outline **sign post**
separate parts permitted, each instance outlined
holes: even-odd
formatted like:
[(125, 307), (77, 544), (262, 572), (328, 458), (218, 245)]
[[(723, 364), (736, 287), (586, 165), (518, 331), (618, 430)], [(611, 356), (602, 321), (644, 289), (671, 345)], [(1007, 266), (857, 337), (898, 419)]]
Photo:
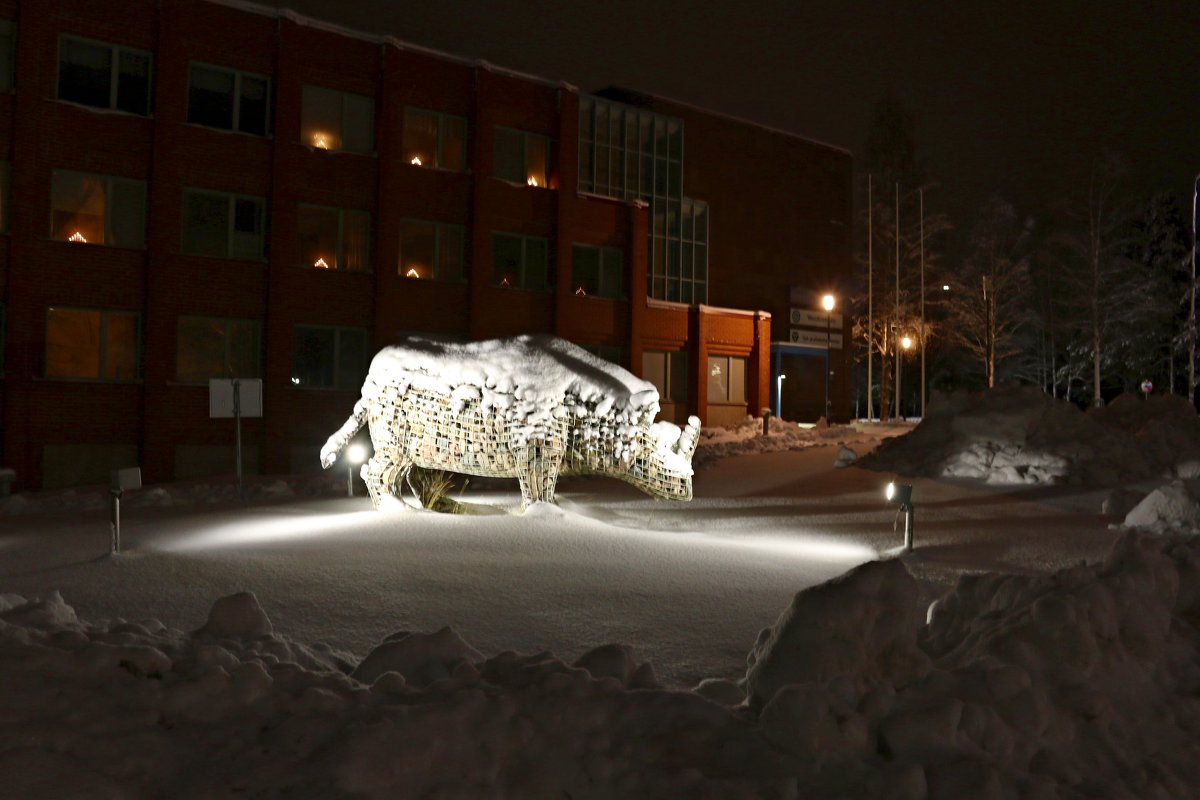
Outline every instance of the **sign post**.
[(210, 379), (209, 384), (210, 391), (209, 402), (209, 418), (235, 418), (235, 459), (239, 496), (243, 495), (243, 471), (241, 437), (241, 417), (261, 418), (263, 414), (262, 409), (262, 379), (236, 379)]
[(1149, 378), (1145, 378), (1140, 385), (1140, 388), (1143, 395), (1148, 397), (1153, 391), (1153, 383)]
[(140, 467), (125, 468), (111, 471), (111, 480), (110, 493), (112, 500), (112, 510), (110, 524), (112, 537), (111, 542), (111, 553), (116, 554), (120, 552), (120, 500), (125, 490), (136, 490), (142, 487)]

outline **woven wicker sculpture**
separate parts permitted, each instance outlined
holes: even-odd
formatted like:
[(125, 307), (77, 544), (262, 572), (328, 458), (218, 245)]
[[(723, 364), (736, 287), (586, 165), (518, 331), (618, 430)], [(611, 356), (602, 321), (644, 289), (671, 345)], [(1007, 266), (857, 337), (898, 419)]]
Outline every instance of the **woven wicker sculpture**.
[(559, 474), (605, 475), (621, 479), (658, 498), (689, 500), (693, 494), (691, 460), (699, 433), (699, 420), (692, 416), (683, 430), (669, 422), (652, 422), (660, 407), (654, 386), (568, 342), (548, 336), (523, 336), (468, 344), (451, 344), (415, 339), (402, 346), (384, 348), (375, 357), (352, 415), (321, 449), (321, 464), (328, 469), (357, 430), (369, 424), (374, 453), (361, 472), (376, 509), (385, 496), (399, 499), (403, 481), (414, 467), (483, 476), (518, 478), (524, 504), (553, 500)]

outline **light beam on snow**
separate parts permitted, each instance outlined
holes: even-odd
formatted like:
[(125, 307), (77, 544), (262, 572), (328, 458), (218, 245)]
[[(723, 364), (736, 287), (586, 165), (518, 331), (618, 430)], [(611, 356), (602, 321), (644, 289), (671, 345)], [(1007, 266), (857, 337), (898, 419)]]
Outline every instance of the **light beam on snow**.
[(292, 543), (302, 540), (320, 538), (347, 531), (361, 524), (367, 524), (378, 521), (379, 517), (376, 513), (368, 511), (358, 511), (324, 514), (308, 514), (266, 519), (247, 519), (234, 522), (218, 523), (211, 528), (163, 544), (164, 549), (180, 552), (192, 552), (205, 550)]

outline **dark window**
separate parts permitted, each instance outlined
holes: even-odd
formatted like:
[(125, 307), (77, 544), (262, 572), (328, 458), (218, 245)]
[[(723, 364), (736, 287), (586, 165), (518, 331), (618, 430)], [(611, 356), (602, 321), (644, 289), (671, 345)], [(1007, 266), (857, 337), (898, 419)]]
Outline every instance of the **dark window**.
[(200, 125), (264, 136), (268, 129), (268, 116), (269, 78), (230, 69), (192, 63), (190, 70), (188, 113), (188, 121)]
[(401, 222), (399, 275), (406, 278), (460, 281), (464, 276), (464, 246), (465, 230), (463, 226), (422, 220), (408, 219)]
[(466, 166), (465, 150), (466, 122), (464, 118), (416, 108), (409, 107), (405, 109), (403, 141), (403, 159), (414, 166), (434, 167), (454, 171), (463, 171)]
[(260, 363), (260, 323), (256, 321), (223, 318), (186, 316), (179, 319), (178, 328), (176, 377), (178, 381), (188, 383), (202, 383), (214, 378), (261, 378)]
[(550, 140), (546, 137), (503, 127), (496, 127), (494, 141), (494, 177), (514, 183), (521, 183), (531, 186), (544, 187), (548, 185), (550, 154)]
[(374, 149), (374, 101), (372, 97), (343, 92), (305, 84), (303, 88), (301, 123), (301, 142), (318, 149), (343, 151), (370, 155)]
[(644, 350), (643, 355), (643, 379), (655, 385), (662, 400), (677, 403), (684, 404), (688, 403), (688, 353), (684, 351), (660, 351)]
[(145, 182), (123, 178), (74, 172), (65, 170), (55, 170), (52, 174), (51, 213), (51, 238), (75, 243), (104, 244), (123, 247), (142, 248), (145, 242), (145, 215), (146, 193)]
[(139, 377), (140, 316), (135, 312), (50, 307), (47, 313), (45, 375), (49, 378), (72, 378), (117, 381), (130, 381)]
[(548, 240), (544, 238), (503, 233), (492, 233), (492, 254), (493, 260), (492, 281), (493, 285), (536, 290), (545, 290), (548, 286)]
[(350, 328), (307, 326), (296, 326), (294, 330), (294, 350), (292, 382), (295, 386), (314, 388), (358, 389), (366, 373), (366, 330)]
[(585, 245), (574, 245), (572, 256), (572, 281), (576, 295), (615, 298), (623, 297), (623, 276), (622, 251), (618, 249)]
[(152, 59), (149, 53), (129, 48), (65, 36), (61, 36), (59, 44), (58, 98), (98, 108), (114, 109), (145, 116), (149, 111)]
[(298, 232), (301, 264), (321, 269), (365, 272), (369, 270), (370, 240), (370, 215), (366, 212), (302, 204), (299, 208)]
[(0, 92), (7, 92), (12, 90), (14, 86), (15, 29), (13, 21), (9, 20), (0, 20)]
[(265, 202), (262, 198), (240, 196), (227, 193), (185, 188), (183, 198), (182, 250), (185, 254), (256, 260), (264, 258), (265, 224), (264, 220)]

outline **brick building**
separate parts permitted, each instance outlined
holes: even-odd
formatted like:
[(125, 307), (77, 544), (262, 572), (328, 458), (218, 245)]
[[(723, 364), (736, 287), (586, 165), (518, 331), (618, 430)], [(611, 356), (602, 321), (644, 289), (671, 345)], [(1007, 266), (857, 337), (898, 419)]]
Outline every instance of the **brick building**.
[[(208, 378), (262, 378), (264, 417), (242, 422), (248, 471), (312, 471), (320, 443), (347, 417), (372, 352), (412, 332), (471, 339), (535, 332), (552, 332), (619, 363), (659, 386), (667, 419), (696, 413), (709, 425), (733, 421), (770, 404), (778, 370), (785, 370), (784, 415), (816, 419), (823, 406), (824, 349), (791, 342), (789, 311), (850, 284), (850, 156), (842, 150), (676, 103), (615, 89), (588, 96), (573, 87), (236, 0), (63, 0), (56, 3), (0, 1), (0, 430), (0, 465), (16, 468), (18, 489), (50, 488), (105, 480), (109, 469), (140, 464), (148, 482), (232, 471), (232, 422), (208, 417)], [(834, 416), (848, 416), (850, 394), (842, 351), (833, 349)]]

